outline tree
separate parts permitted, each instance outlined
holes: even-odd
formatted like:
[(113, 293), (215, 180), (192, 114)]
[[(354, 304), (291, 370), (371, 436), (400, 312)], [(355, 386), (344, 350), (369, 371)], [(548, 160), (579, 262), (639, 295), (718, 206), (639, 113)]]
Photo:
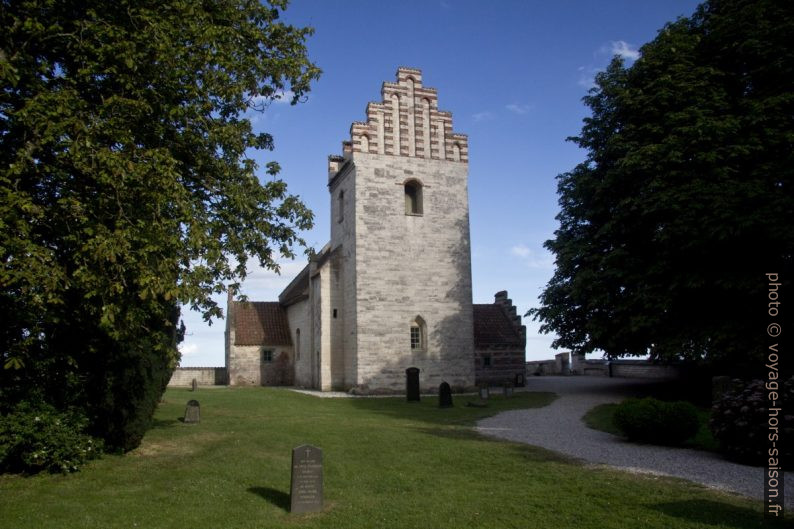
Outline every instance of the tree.
[(267, 163), (267, 177), (260, 181), (250, 149), (273, 149), (272, 136), (254, 133), (245, 111), (263, 111), (272, 99), (291, 93), (292, 105), (301, 100), (320, 70), (308, 60), (304, 41), (312, 29), (292, 27), (278, 20), (287, 0), (126, 2), (30, 0), (0, 3), (0, 209), (0, 351), (4, 368), (0, 374), (0, 411), (7, 412), (21, 401), (42, 401), (62, 409), (77, 407), (88, 415), (93, 433), (104, 437), (111, 447), (129, 449), (138, 444), (178, 357), (179, 304), (186, 304), (210, 319), (222, 314), (210, 297), (227, 287), (237, 290), (251, 256), (263, 266), (277, 270), (277, 256), (293, 256), (294, 246), (303, 244), (298, 232), (311, 226), (312, 216), (297, 197), (288, 194), (276, 162)]
[(545, 246), (556, 255), (556, 272), (540, 297), (541, 307), (529, 312), (542, 322), (541, 330), (559, 334), (554, 344), (582, 354), (600, 350), (610, 357), (650, 354), (653, 358), (702, 360), (722, 370), (762, 369), (767, 326), (767, 272), (790, 270), (794, 246), (792, 177), (794, 133), (794, 50), (790, 36), (794, 30), (793, 5), (771, 1), (712, 0), (701, 5), (693, 16), (666, 25), (654, 40), (641, 48), (641, 57), (629, 68), (616, 57), (584, 100), (591, 110), (579, 136), (570, 139), (588, 152), (586, 161), (558, 177), (560, 227)]

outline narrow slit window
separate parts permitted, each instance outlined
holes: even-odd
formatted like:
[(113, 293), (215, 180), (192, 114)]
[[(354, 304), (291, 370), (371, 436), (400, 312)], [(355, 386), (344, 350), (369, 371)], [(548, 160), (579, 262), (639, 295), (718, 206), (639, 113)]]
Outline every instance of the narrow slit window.
[(404, 184), (405, 194), (405, 211), (406, 215), (422, 215), (423, 212), (422, 207), (422, 185), (415, 181), (410, 181)]

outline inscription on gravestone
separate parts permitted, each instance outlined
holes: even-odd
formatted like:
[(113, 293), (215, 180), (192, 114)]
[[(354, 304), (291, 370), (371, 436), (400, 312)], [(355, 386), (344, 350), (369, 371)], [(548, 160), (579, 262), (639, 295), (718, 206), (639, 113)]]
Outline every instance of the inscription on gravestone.
[(407, 401), (420, 401), (419, 368), (411, 367), (406, 370), (406, 395)]
[(187, 404), (184, 417), (184, 423), (188, 424), (191, 423), (200, 423), (200, 406), (198, 400), (190, 400)]
[(446, 408), (453, 407), (452, 397), (450, 385), (446, 382), (442, 382), (439, 387), (439, 407)]
[(297, 513), (317, 512), (323, 510), (323, 456), (320, 448), (309, 445), (303, 445), (293, 449), (292, 454), (291, 480), (290, 497), (291, 501), (290, 512)]

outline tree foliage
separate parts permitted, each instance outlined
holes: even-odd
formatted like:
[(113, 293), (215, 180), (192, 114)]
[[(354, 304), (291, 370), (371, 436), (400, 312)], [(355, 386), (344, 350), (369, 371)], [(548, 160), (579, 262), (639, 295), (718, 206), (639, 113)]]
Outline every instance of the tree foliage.
[(794, 216), (791, 172), (794, 165), (794, 48), (790, 37), (794, 32), (793, 8), (790, 3), (771, 1), (712, 0), (701, 5), (693, 16), (666, 25), (654, 40), (641, 48), (641, 57), (629, 68), (616, 57), (584, 100), (591, 110), (579, 136), (570, 139), (588, 152), (586, 161), (558, 177), (560, 227), (545, 246), (556, 255), (556, 272), (542, 294), (540, 308), (529, 312), (542, 322), (542, 331), (558, 333), (555, 345), (583, 353), (601, 350), (611, 357), (649, 354), (658, 358), (704, 359), (728, 369), (754, 364), (765, 346), (767, 277), (763, 273), (791, 269)]
[(247, 258), (254, 257), (261, 266), (277, 269), (277, 256), (292, 256), (294, 246), (303, 244), (298, 232), (311, 226), (312, 216), (298, 198), (288, 194), (274, 161), (267, 164), (267, 177), (259, 180), (251, 149), (273, 149), (272, 136), (254, 132), (244, 112), (261, 111), (278, 95), (291, 92), (293, 104), (300, 100), (320, 71), (308, 60), (304, 41), (312, 29), (292, 27), (278, 20), (287, 0), (128, 2), (32, 0), (0, 3), (0, 280), (0, 343), (3, 409), (23, 400), (44, 400), (60, 408), (77, 403), (87, 408), (93, 431), (105, 437), (111, 447), (129, 448), (137, 444), (177, 358), (179, 303), (201, 311), (208, 320), (222, 313), (210, 297), (245, 278)]

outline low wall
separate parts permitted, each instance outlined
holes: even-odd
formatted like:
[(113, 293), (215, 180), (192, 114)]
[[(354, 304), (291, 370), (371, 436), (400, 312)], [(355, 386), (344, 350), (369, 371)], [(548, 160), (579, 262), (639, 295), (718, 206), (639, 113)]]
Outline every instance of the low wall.
[(194, 378), (199, 386), (227, 385), (227, 371), (225, 367), (178, 367), (174, 372), (168, 384), (169, 387), (190, 387)]
[(646, 360), (614, 360), (610, 362), (606, 360), (584, 360), (580, 355), (573, 355), (570, 373), (565, 371), (564, 365), (561, 372), (560, 354), (556, 360), (532, 361), (526, 363), (527, 376), (540, 375), (565, 375), (569, 374), (589, 376), (610, 376), (618, 378), (663, 379), (673, 379), (682, 377), (682, 368), (676, 365), (655, 364)]

